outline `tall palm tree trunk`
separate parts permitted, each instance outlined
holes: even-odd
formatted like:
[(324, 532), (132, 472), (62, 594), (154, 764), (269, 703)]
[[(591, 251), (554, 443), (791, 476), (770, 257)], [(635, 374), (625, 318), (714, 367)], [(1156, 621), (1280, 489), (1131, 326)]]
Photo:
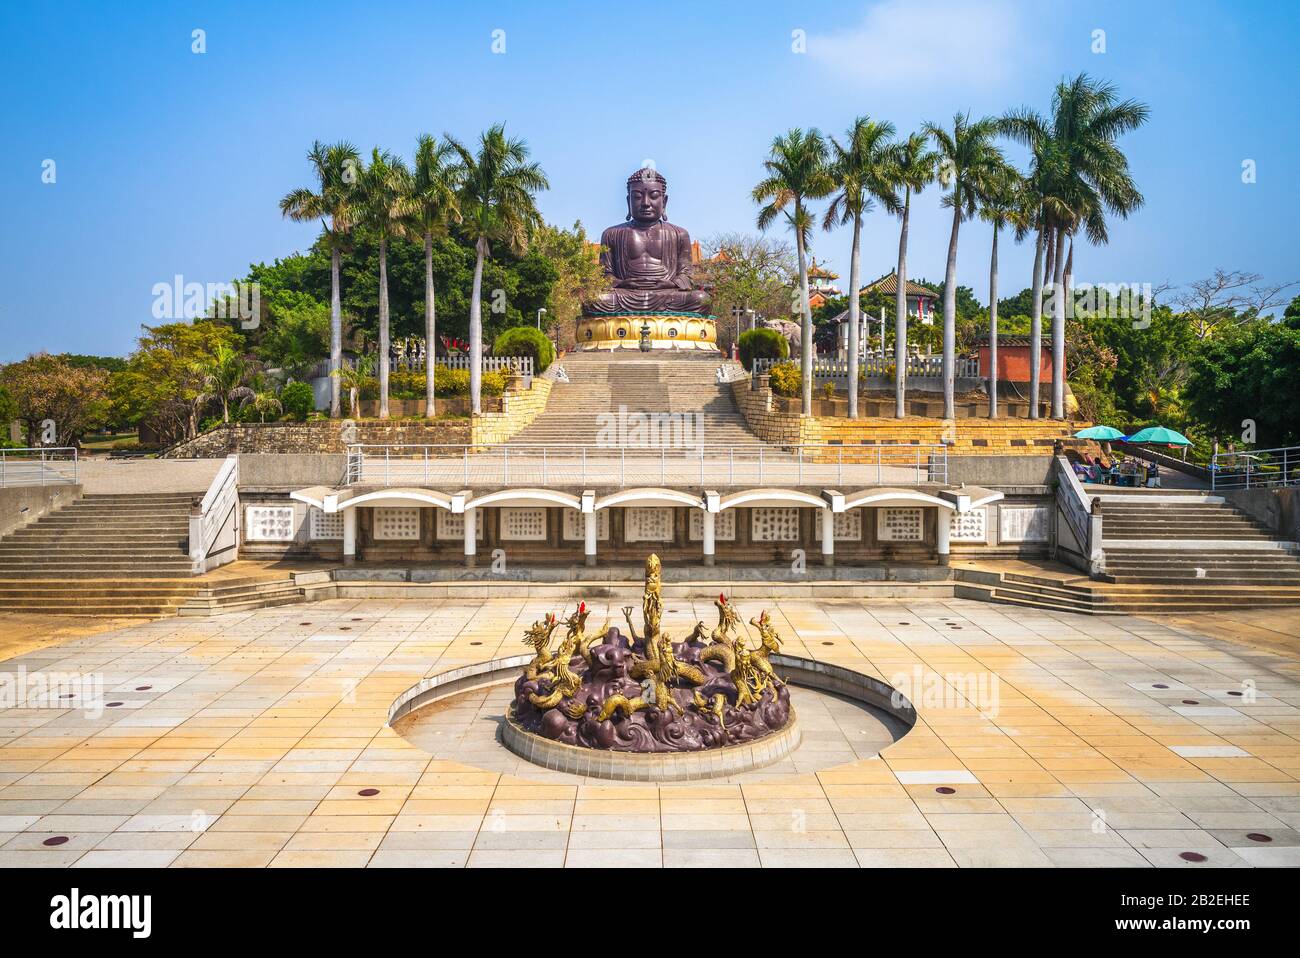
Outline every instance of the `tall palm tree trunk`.
[(812, 397), (813, 355), (812, 328), (805, 246), (802, 232), (796, 227), (796, 240), (800, 281), (801, 335), (802, 416), (812, 416)]
[(1041, 382), (1042, 309), (1043, 301), (1043, 267), (1045, 240), (1045, 228), (1040, 226), (1036, 237), (1032, 284), (1032, 294), (1030, 340), (1030, 405), (1029, 418), (1038, 420)]
[(480, 236), (476, 244), (477, 253), (472, 288), (469, 329), (470, 343), (470, 377), (471, 411), (476, 416), (481, 413), (482, 322), (481, 305), (482, 278), (487, 245), (486, 237)]
[[(858, 418), (859, 328), (860, 301), (858, 293), (860, 274), (860, 249), (861, 215), (857, 214), (854, 218), (854, 222), (849, 281), (848, 381), (848, 413), (850, 418)], [(884, 345), (882, 341), (882, 358)]]
[(425, 253), (426, 374), (426, 403), (425, 416), (430, 419), (435, 417), (435, 381), (436, 343), (436, 309), (432, 259), (432, 232), (426, 232), (424, 237)]
[(336, 244), (331, 250), (331, 304), (330, 353), (330, 414), (332, 418), (339, 418), (341, 414), (341, 394), (340, 373), (342, 362), (342, 332), (340, 279), (341, 257), (340, 251)]
[(389, 307), (386, 258), (387, 250), (387, 241), (381, 237), (379, 244), (379, 375), (380, 400), (379, 419), (389, 418), (389, 386), (390, 352)]
[(993, 229), (992, 247), (990, 265), (990, 310), (989, 355), (990, 370), (989, 379), (989, 418), (997, 418), (998, 414), (998, 242), (999, 228), (995, 222)]
[(1065, 231), (1058, 229), (1055, 236), (1054, 275), (1052, 297), (1052, 406), (1051, 417), (1058, 420), (1064, 418), (1064, 392), (1065, 310), (1066, 298), (1064, 288), (1065, 256)]
[(944, 404), (944, 419), (955, 419), (955, 304), (957, 249), (961, 218), (960, 205), (955, 205), (946, 265), (944, 296), (944, 319), (942, 369)]
[(895, 416), (900, 419), (905, 417), (905, 404), (907, 353), (907, 331), (906, 258), (910, 211), (910, 188), (906, 188), (898, 253), (895, 331), (895, 358), (896, 370), (895, 377), (896, 407)]

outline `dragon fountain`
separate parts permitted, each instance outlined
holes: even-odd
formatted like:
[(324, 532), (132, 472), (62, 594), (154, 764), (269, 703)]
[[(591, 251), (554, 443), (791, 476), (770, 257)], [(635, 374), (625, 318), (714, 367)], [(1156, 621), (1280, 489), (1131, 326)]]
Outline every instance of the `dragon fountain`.
[[(587, 633), (588, 607), (582, 602), (566, 620), (549, 614), (526, 631), (525, 641), (536, 653), (516, 682), (509, 720), (521, 730), (565, 745), (623, 752), (696, 752), (756, 741), (790, 726), (794, 719), (788, 689), (772, 665), (782, 642), (766, 610), (749, 622), (758, 631), (759, 645), (752, 646), (743, 631), (740, 616), (724, 593), (717, 598), (718, 624), (711, 630), (702, 622), (679, 644), (662, 630), (661, 560), (653, 554), (646, 560), (641, 635), (633, 625), (631, 605), (622, 610), (629, 634), (606, 622), (597, 632)], [(562, 624), (565, 636), (552, 648), (552, 636)]]

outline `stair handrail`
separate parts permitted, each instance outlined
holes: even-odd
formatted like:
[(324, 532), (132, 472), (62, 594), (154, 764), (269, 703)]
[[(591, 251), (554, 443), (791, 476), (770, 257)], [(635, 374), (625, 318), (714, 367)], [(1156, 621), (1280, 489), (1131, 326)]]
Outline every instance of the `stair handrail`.
[[(237, 455), (229, 455), (225, 460), (210, 484), (204, 496), (193, 505), (189, 519), (189, 556), (196, 574), (234, 559), (237, 552), (239, 534), (238, 507), (238, 486), (239, 472)], [(231, 554), (219, 558), (212, 566), (209, 562), (219, 539), (229, 527), (234, 534), (232, 543), (218, 552)], [(233, 518), (233, 527), (228, 523)]]
[(1105, 571), (1105, 555), (1102, 546), (1102, 516), (1099, 500), (1090, 498), (1080, 482), (1067, 458), (1063, 455), (1056, 455), (1055, 462), (1058, 482), (1056, 500), (1059, 507), (1082, 550), (1090, 575), (1099, 575)]

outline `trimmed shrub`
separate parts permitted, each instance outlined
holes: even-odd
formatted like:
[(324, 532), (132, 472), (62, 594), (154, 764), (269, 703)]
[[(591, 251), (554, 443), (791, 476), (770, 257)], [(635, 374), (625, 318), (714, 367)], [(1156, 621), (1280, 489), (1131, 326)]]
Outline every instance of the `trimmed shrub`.
[(315, 408), (315, 397), (311, 386), (304, 382), (291, 382), (284, 387), (280, 394), (279, 398), (286, 417), (298, 422), (305, 421)]
[(759, 358), (782, 360), (789, 357), (789, 345), (786, 339), (776, 330), (768, 328), (758, 328), (742, 333), (738, 341), (738, 345), (740, 360), (745, 369), (752, 372), (754, 360)]
[(776, 364), (771, 368), (769, 381), (772, 391), (777, 395), (788, 397), (800, 396), (802, 391), (802, 383), (801, 370), (795, 362), (785, 361)]
[(453, 369), (438, 364), (434, 369), (435, 396), (444, 397), (464, 396), (469, 393), (470, 375), (469, 370)]
[[(461, 397), (468, 396), (470, 391), (470, 370), (452, 369), (438, 364), (434, 370), (435, 395), (439, 397)], [(499, 396), (505, 391), (506, 379), (505, 374), (486, 370), (482, 376), (481, 387), (482, 395)], [(413, 398), (423, 398), (425, 382), (423, 375), (418, 375), (418, 392)]]
[(534, 374), (541, 374), (555, 359), (554, 347), (550, 339), (539, 330), (531, 326), (519, 326), (510, 328), (501, 333), (493, 343), (492, 350), (494, 356), (531, 356), (534, 360)]

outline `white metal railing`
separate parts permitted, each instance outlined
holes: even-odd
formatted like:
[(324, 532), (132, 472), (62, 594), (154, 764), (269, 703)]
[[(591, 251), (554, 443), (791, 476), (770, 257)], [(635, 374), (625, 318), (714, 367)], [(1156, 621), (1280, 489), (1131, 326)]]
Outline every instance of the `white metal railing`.
[(740, 445), (714, 449), (699, 445), (644, 447), (567, 444), (533, 445), (514, 443), (495, 445), (353, 445), (348, 447), (346, 481), (348, 485), (400, 486), (405, 485), (596, 485), (607, 486), (682, 485), (701, 486), (835, 484), (947, 483), (947, 447), (941, 444), (815, 445)]
[[(849, 363), (847, 359), (829, 358), (817, 358), (812, 362), (815, 382), (833, 381), (847, 383), (849, 372)], [(906, 375), (910, 378), (942, 378), (942, 356), (918, 356), (908, 355), (906, 362)], [(875, 355), (862, 358), (859, 362), (859, 376), (893, 378), (895, 364), (893, 356), (882, 357)], [(979, 360), (975, 357), (956, 357), (954, 374), (956, 378), (979, 378)], [(754, 361), (754, 377), (770, 372), (771, 365), (781, 361), (768, 358), (761, 358)], [(791, 362), (799, 363), (798, 358), (791, 358)]]
[(1211, 489), (1216, 490), (1284, 486), (1300, 484), (1300, 447), (1293, 446), (1242, 452), (1217, 453), (1212, 458), (1210, 466)]
[(11, 486), (74, 484), (78, 482), (79, 471), (78, 450), (74, 447), (28, 447), (12, 449), (0, 449), (0, 488)]
[[(192, 510), (189, 521), (189, 554), (196, 574), (233, 559), (238, 538), (238, 456), (228, 456), (212, 481), (197, 509)], [(228, 553), (227, 558), (219, 558), (214, 562), (208, 562), (214, 553)]]

